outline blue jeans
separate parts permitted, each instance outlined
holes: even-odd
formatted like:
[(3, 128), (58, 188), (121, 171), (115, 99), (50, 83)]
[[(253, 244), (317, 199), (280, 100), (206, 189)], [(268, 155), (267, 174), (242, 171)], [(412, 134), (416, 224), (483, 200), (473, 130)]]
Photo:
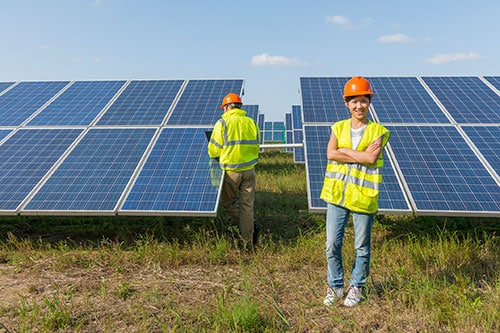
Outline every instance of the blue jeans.
[(371, 241), (371, 231), (374, 220), (374, 214), (367, 214), (352, 212), (345, 208), (336, 205), (328, 204), (327, 208), (326, 227), (326, 255), (328, 267), (327, 278), (328, 285), (334, 288), (339, 288), (344, 286), (344, 277), (342, 257), (342, 246), (346, 224), (351, 213), (353, 217), (354, 229), (354, 236), (355, 260), (352, 268), (351, 277), (348, 284), (358, 287), (365, 287), (369, 275), (370, 263)]

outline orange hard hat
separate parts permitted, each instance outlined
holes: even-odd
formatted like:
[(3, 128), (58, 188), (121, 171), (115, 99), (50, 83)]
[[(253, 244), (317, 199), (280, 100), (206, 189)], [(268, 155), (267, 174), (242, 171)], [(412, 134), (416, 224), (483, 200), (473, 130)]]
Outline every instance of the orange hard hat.
[(345, 99), (346, 97), (368, 95), (373, 96), (373, 93), (371, 89), (369, 81), (362, 77), (358, 76), (355, 76), (347, 82), (344, 87), (344, 93), (343, 98)]
[(222, 103), (220, 107), (220, 108), (224, 108), (225, 105), (233, 103), (237, 103), (242, 104), (242, 101), (239, 95), (235, 93), (228, 93), (223, 99)]

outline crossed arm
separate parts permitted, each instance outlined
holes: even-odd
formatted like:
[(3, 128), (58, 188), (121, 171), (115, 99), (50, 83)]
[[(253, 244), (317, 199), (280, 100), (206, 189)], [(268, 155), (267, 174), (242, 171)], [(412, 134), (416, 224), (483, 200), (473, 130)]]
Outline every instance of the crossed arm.
[(327, 148), (327, 156), (328, 160), (334, 160), (341, 163), (351, 163), (372, 164), (376, 162), (381, 152), (382, 148), (382, 137), (381, 137), (374, 141), (363, 151), (359, 151), (347, 148), (338, 148), (338, 142), (336, 137), (332, 132)]

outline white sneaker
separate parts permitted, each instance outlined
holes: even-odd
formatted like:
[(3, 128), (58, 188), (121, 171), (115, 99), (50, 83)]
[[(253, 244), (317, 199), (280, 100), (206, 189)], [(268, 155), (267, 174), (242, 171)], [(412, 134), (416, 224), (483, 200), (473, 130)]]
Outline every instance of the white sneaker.
[(362, 287), (360, 287), (350, 286), (350, 288), (346, 297), (344, 301), (344, 305), (350, 307), (356, 306), (361, 300)]
[(327, 294), (325, 298), (324, 299), (324, 305), (330, 305), (334, 304), (337, 300), (343, 297), (343, 288), (336, 288), (328, 287), (327, 290)]

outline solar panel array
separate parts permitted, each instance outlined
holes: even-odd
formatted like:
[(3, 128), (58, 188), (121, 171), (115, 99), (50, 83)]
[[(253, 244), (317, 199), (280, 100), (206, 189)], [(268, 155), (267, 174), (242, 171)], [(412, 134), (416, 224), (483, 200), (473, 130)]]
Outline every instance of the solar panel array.
[[(147, 80), (0, 82), (0, 202), (0, 215), (47, 215), (176, 215), (215, 216), (220, 193), (221, 171), (217, 161), (208, 158), (206, 131), (211, 129), (223, 112), (218, 105), (227, 92), (243, 93), (243, 79), (213, 79), (208, 80)], [(249, 106), (249, 111), (256, 120), (258, 114), (258, 106)]]
[[(302, 114), (300, 105), (292, 105), (292, 125), (293, 139), (293, 143), (303, 143), (303, 135)], [(304, 163), (305, 161), (304, 148), (293, 148), (294, 154), (294, 163)]]
[[(384, 152), (383, 182), (379, 198), (380, 214), (405, 214), (455, 216), (500, 216), (500, 128), (500, 110), (499, 77), (457, 77), (368, 77), (375, 94), (370, 109), (369, 118), (381, 123), (391, 131), (391, 138)], [(319, 198), (326, 167), (326, 147), (330, 134), (330, 127), (334, 122), (350, 117), (342, 99), (343, 86), (350, 77), (304, 77), (300, 79), (309, 204), (310, 211), (326, 212), (326, 203)]]
[(263, 134), (263, 143), (286, 143), (285, 125), (285, 121), (264, 121)]

